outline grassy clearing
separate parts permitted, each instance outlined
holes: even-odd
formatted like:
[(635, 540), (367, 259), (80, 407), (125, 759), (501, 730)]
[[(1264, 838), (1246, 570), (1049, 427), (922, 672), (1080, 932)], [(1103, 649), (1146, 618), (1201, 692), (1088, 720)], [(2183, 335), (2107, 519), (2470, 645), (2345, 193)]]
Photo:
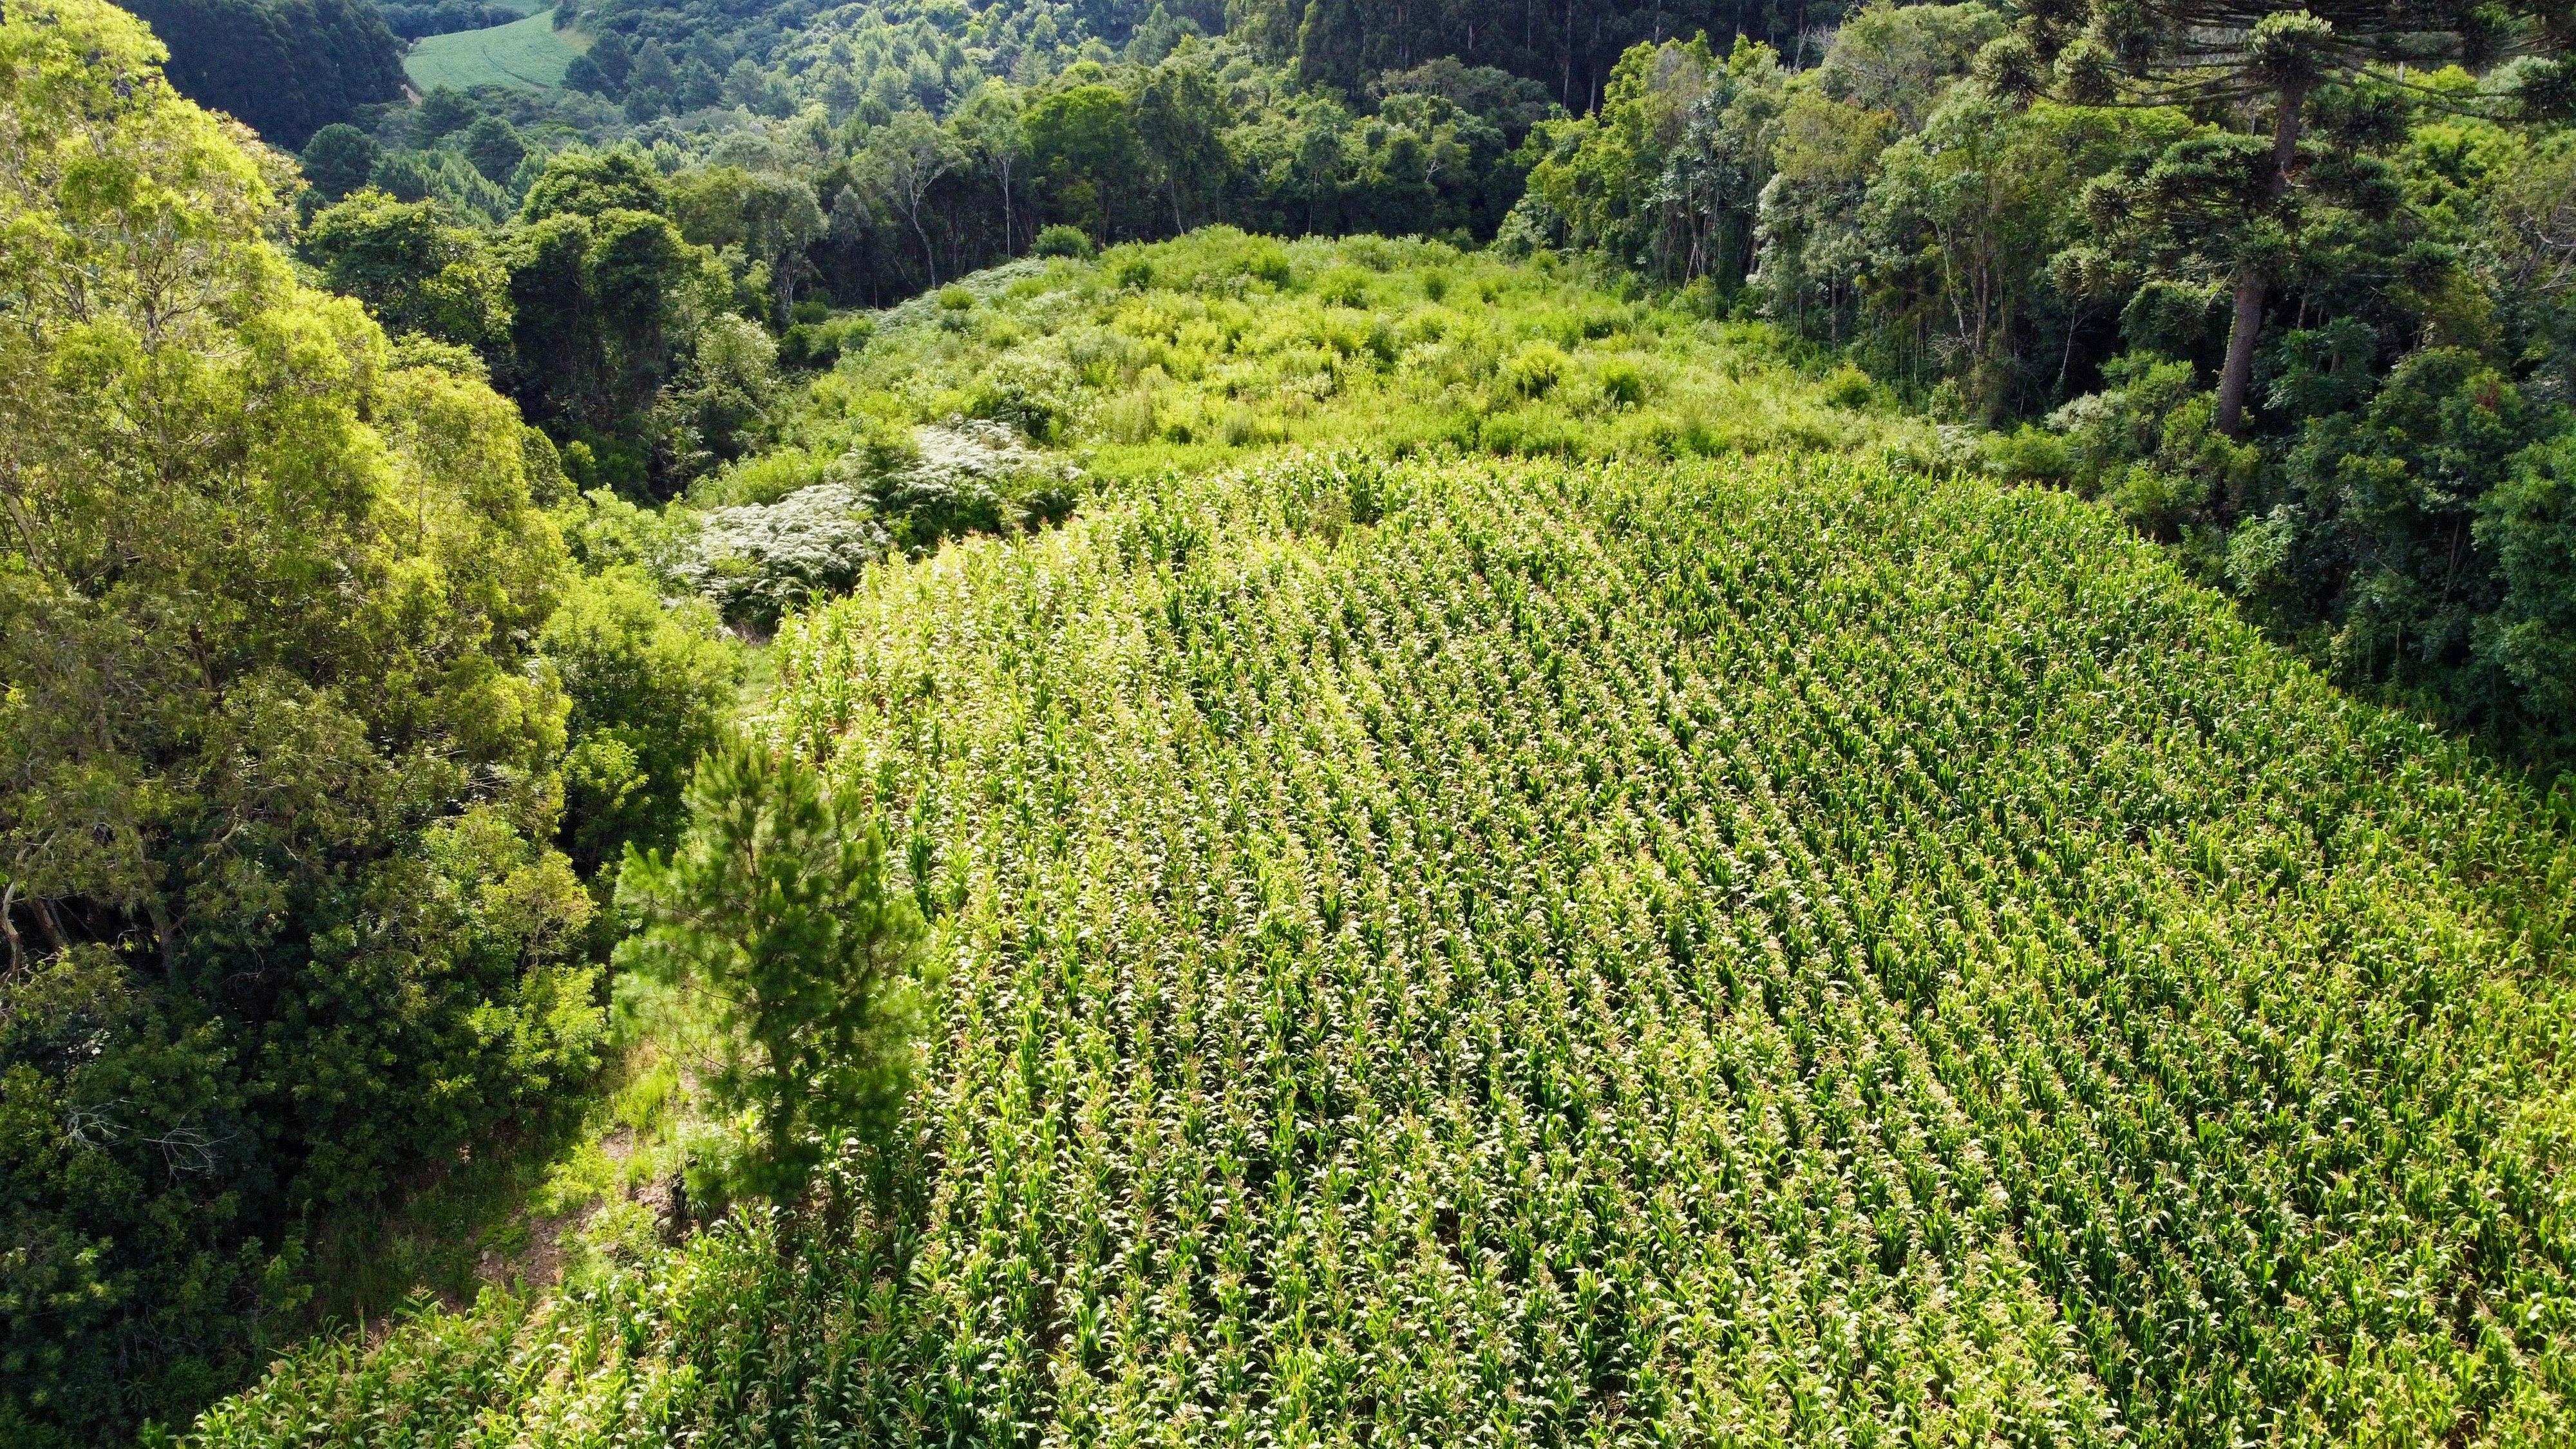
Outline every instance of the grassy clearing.
[(559, 86), (569, 63), (587, 47), (579, 36), (555, 29), (553, 10), (538, 10), (506, 25), (430, 37), (415, 43), (404, 59), (405, 72), (413, 85), (423, 91), (442, 85), (462, 90), (483, 84), (543, 89)]
[(1284, 461), (1242, 473), (1110, 480), (1065, 529), (884, 568), (783, 635), (765, 727), (870, 788), (908, 840), (943, 960), (908, 1201), (606, 1253), (549, 1303), (494, 1294), (469, 1315), (426, 1311), (374, 1353), (318, 1348), (206, 1421), (209, 1446), (326, 1442), (1884, 1444), (2568, 1443), (2576, 1335), (2566, 952), (2576, 846), (2539, 802), (2417, 724), (2337, 695), (2103, 512), (2061, 496), (1781, 453), (1721, 462)]
[(1112, 249), (1095, 261), (1026, 261), (979, 274), (886, 311), (824, 325), (847, 340), (838, 367), (814, 381), (789, 412), (776, 447), (701, 486), (702, 502), (771, 498), (813, 482), (882, 421), (932, 423), (960, 415), (1004, 420), (1110, 478), (1207, 469), (1275, 449), (1358, 447), (1388, 458), (1438, 450), (1503, 456), (1675, 458), (1784, 450), (1887, 451), (1926, 461), (1938, 451), (1934, 433), (1848, 378), (1825, 379), (1789, 360), (1766, 326), (1710, 320), (1682, 304), (1623, 300), (1560, 266), (1519, 264), (1434, 243), (1361, 238), (1284, 243), (1215, 227), (1171, 243)]

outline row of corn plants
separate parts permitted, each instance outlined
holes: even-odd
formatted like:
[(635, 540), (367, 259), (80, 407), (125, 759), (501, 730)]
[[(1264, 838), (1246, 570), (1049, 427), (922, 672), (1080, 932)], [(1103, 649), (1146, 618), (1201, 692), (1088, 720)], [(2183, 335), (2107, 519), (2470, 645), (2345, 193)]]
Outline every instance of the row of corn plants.
[(934, 1020), (912, 1118), (912, 1199), (889, 1217), (748, 1218), (542, 1305), (497, 1296), (462, 1316), (429, 1311), (375, 1350), (317, 1349), (200, 1426), (203, 1443), (1322, 1445), (2542, 1444), (2576, 1442), (2570, 1143), (2567, 825), (2520, 786), (2403, 718), (2341, 699), (2085, 504), (1839, 462), (1786, 460), (1667, 469), (1290, 462), (1237, 477), (1136, 485), (1054, 536), (965, 546), (888, 571), (788, 630), (768, 729), (873, 790), (940, 925)]

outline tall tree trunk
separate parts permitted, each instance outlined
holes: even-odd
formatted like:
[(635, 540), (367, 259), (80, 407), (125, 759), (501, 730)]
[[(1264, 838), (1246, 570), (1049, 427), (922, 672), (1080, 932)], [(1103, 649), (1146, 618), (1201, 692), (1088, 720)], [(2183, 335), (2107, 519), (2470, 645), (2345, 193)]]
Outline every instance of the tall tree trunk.
[(1004, 163), (996, 167), (1000, 177), (1005, 216), (1003, 255), (1006, 259), (1015, 255), (1015, 220), (1011, 190), (1011, 167)]
[(917, 205), (912, 211), (912, 222), (917, 235), (924, 247), (926, 262), (929, 272), (929, 284), (933, 289), (938, 286), (935, 250), (921, 222)]
[(2236, 438), (2242, 434), (2244, 409), (2250, 386), (2254, 350), (2258, 340), (2266, 292), (2266, 278), (2250, 266), (2240, 267), (2236, 276), (2230, 338), (2219, 387), (2218, 426), (2225, 435)]
[[(2259, 340), (2268, 281), (2259, 269), (2249, 263), (2240, 266), (2235, 279), (2233, 312), (2228, 350), (2219, 385), (2218, 426), (2229, 437), (2241, 437), (2245, 404), (2249, 394), (2255, 349)], [(2276, 205), (2287, 190), (2296, 156), (2306, 84), (2284, 86), (2278, 98), (2273, 139), (2272, 171), (2267, 183), (2267, 199)]]
[(24, 970), (25, 952), (21, 938), (11, 918), (17, 887), (15, 881), (0, 887), (0, 936), (5, 936), (10, 955), (10, 969), (13, 976)]

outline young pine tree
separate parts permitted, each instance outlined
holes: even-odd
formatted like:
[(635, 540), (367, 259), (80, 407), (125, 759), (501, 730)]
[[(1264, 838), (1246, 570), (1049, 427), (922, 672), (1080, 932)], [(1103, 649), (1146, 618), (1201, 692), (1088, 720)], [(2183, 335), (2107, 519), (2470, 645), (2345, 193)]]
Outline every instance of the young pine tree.
[(847, 1138), (882, 1144), (894, 1123), (909, 1066), (910, 976), (926, 928), (913, 902), (891, 883), (884, 834), (859, 801), (831, 790), (810, 764), (747, 741), (733, 740), (702, 760), (688, 795), (690, 825), (671, 854), (629, 852), (617, 891), (622, 912), (641, 928), (616, 951), (617, 965), (657, 990), (664, 1006), (717, 1043), (703, 1083), (722, 1112), (753, 1121), (754, 1137), (731, 1178), (741, 1188), (786, 1204), (800, 1196), (815, 1169)]

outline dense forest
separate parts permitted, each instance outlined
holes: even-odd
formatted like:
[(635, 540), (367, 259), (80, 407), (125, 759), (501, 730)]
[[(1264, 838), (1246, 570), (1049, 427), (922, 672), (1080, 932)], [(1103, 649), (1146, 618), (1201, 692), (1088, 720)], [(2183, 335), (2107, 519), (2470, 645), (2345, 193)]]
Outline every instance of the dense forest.
[[(2567, 71), (2486, 30), (2490, 15), (2282, 12), (2222, 47), (2183, 32), (2141, 53), (2129, 82), (2111, 52), (1977, 6), (1871, 7), (1841, 28), (1816, 69), (1794, 74), (1763, 48), (1674, 44), (1629, 55), (1598, 114), (1549, 129), (1519, 218), (1540, 242), (1598, 249), (1653, 279), (1696, 283), (1814, 344), (1842, 352), (1982, 436), (1973, 456), (1998, 474), (2099, 495), (2347, 682), (2383, 686), (2454, 721), (2493, 727), (2522, 749), (2563, 750), (2576, 723), (2567, 640), (2576, 385), (2576, 139), (2549, 123), (2564, 114)], [(2490, 63), (2485, 72), (2404, 64), (2423, 55)]]
[[(1043, 1096), (1088, 1124), (1103, 1193), (1147, 1170), (1097, 1145), (1120, 1051), (1194, 1074), (1265, 1060), (1286, 1135), (1139, 1098), (1133, 1117), (1187, 1150), (1199, 1224), (1273, 1191), (1291, 1222), (1364, 1149), (1497, 1193), (1474, 1146), (1362, 1142), (1333, 1115), (1496, 1103), (1556, 1157), (1483, 1243), (1498, 1299), (1454, 1316), (1495, 1340), (1474, 1388), (1438, 1363), (1326, 1368), (1302, 1414), (1462, 1436), (1549, 1373), (1556, 1430), (1678, 1392), (1674, 1343), (1735, 1363), (1735, 1329), (1648, 1330), (1651, 1243), (1543, 1202), (1648, 1190), (1604, 1137), (1618, 1092), (1710, 1077), (1594, 1052), (1664, 1030), (1663, 1000), (1727, 1015), (1728, 1104), (1646, 1111), (1696, 1132), (1789, 1135), (1762, 1162), (1690, 1167), (1768, 1203), (1693, 1226), (1915, 1308), (1950, 1262), (2000, 1330), (1877, 1325), (1854, 1351), (1810, 1301), (1782, 1342), (1958, 1380), (1780, 1411), (1802, 1443), (1956, 1410), (1958, 1423), (2131, 1425), (2174, 1443), (2357, 1436), (2340, 1373), (2466, 1443), (2564, 1424), (2562, 1181), (2546, 1052), (2461, 1012), (2501, 992), (2558, 1021), (2576, 649), (2576, 18), (2564, 5), (1572, 4), (1556, 0), (901, 0), (839, 5), (572, 0), (549, 12), (301, 0), (10, 0), (0, 45), (0, 1287), (0, 1441), (50, 1447), (174, 1430), (318, 1330), (325, 1343), (208, 1442), (368, 1442), (343, 1415), (530, 1414), (531, 1384), (473, 1356), (551, 1340), (520, 1297), (463, 1310), (537, 1200), (587, 1203), (600, 1272), (757, 1274), (761, 1244), (801, 1243), (819, 1276), (719, 1311), (850, 1318), (903, 1247), (937, 1305), (722, 1378), (679, 1307), (562, 1328), (577, 1349), (785, 1403), (829, 1380), (855, 1425), (980, 1443), (1046, 1384), (1152, 1374), (1149, 1325), (1065, 1327), (1047, 1261), (1220, 1316), (1285, 1332), (1243, 1274), (1145, 1222), (1136, 1259), (1050, 1235), (1042, 1191), (954, 1175)], [(1072, 943), (1165, 915), (1207, 1000), (1271, 999), (1273, 1043), (1195, 1038), (1169, 1062), (1066, 1024), (1133, 1008)], [(546, 27), (577, 51), (558, 86), (405, 87), (404, 41), (509, 23)], [(2385, 1211), (2459, 1240), (2467, 1267), (2359, 1268), (2326, 1215)], [(2226, 1082), (2296, 1078), (2270, 1126), (2177, 1087), (2140, 1015), (2158, 1012)], [(2183, 980), (2199, 898), (2261, 880), (2207, 929), (2242, 961), (2321, 971), (2306, 996), (2247, 968)], [(2211, 1241), (2277, 1186), (2276, 1287), (2236, 1282)], [(1167, 679), (1059, 628), (1047, 549), (1086, 615), (1181, 662)], [(1851, 1094), (1928, 1113), (1924, 1136), (1853, 1146)], [(1423, 1186), (1423, 1252), (1470, 1254), (1471, 1206)], [(1134, 842), (1151, 819), (1230, 891), (1200, 898)], [(1440, 1037), (1397, 1002), (1457, 989), (1482, 1045)], [(2148, 1080), (2201, 1124), (2086, 1117)], [(672, 1410), (583, 1408), (642, 1434), (726, 1411), (675, 1389)], [(1969, 981), (2041, 1011), (1925, 1025)], [(1986, 775), (1868, 739), (1863, 719), (1946, 739)], [(2016, 674), (2007, 632), (2109, 679)], [(2298, 1316), (2337, 1291), (2376, 1361)], [(2099, 870), (2062, 858), (2050, 820), (2107, 831)], [(1382, 690), (1407, 659), (1446, 693), (1434, 716)], [(2085, 1066), (2083, 999), (2136, 1054)], [(1387, 850), (1442, 878), (1440, 898), (1395, 899)], [(2335, 1104), (2398, 1083), (2368, 1144)], [(1888, 566), (1915, 531), (1951, 600)], [(1008, 1254), (932, 1208), (1021, 1221)], [(1149, 713), (1208, 774), (1162, 779)], [(1737, 709), (1710, 649), (1773, 681)], [(2018, 689), (2071, 710), (2067, 763)], [(1343, 1062), (1314, 1010), (1376, 1024)], [(2228, 1186), (2183, 1202), (2184, 1141)], [(1079, 848), (1106, 864), (1096, 900), (1057, 873)], [(413, 1361), (361, 1353), (397, 1309)], [(2282, 1032), (2355, 1047), (2292, 1069)], [(1965, 877), (1881, 870), (1956, 847)], [(1797, 795), (1831, 827), (1745, 814)], [(2226, 1001), (2274, 1035), (2222, 1043)], [(2454, 781), (2432, 815), (2392, 780)], [(1609, 855), (1576, 801), (1636, 835)]]
[(168, 74), (172, 84), (205, 106), (235, 115), (276, 145), (299, 148), (322, 126), (351, 119), (361, 108), (401, 100), (404, 90), (400, 43), (370, 0), (137, 0), (131, 7), (169, 50)]

